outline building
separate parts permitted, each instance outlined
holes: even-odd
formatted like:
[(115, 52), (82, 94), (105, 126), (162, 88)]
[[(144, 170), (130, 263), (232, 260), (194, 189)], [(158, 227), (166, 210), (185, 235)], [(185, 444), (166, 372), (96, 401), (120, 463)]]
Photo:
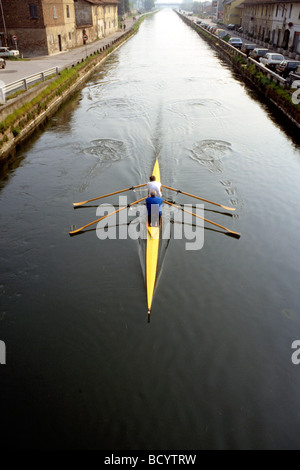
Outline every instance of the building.
[(89, 42), (108, 36), (118, 30), (118, 8), (119, 0), (74, 0), (75, 14), (77, 34), (77, 42), (79, 45), (82, 40), (83, 34), (87, 34)]
[[(84, 35), (88, 36), (86, 42), (91, 42), (102, 37), (107, 36), (118, 30), (118, 18), (117, 14), (118, 0), (1, 0), (3, 14), (0, 15), (0, 44), (12, 47), (17, 47), (24, 56), (33, 56), (54, 54), (85, 44)], [(18, 37), (15, 42), (12, 37)]]
[(237, 26), (241, 26), (242, 20), (242, 14), (243, 10), (241, 6), (242, 1), (244, 0), (223, 0), (223, 21), (225, 25), (233, 24)]
[(282, 0), (278, 1), (274, 0), (244, 0), (242, 4), (243, 8), (242, 22), (242, 26), (245, 33), (256, 39), (279, 49), (282, 49), (293, 54), (300, 54), (300, 0), (292, 1)]

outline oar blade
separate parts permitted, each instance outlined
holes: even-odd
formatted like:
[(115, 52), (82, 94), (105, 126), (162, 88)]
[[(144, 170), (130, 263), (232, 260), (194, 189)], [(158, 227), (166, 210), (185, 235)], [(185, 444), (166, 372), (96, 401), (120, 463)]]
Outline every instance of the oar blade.
[(234, 211), (237, 209), (233, 207), (229, 207), (222, 205), (219, 206), (226, 210), (230, 211)]
[(78, 207), (87, 203), (90, 202), (89, 200), (87, 201), (80, 202), (76, 203), (73, 203), (74, 208), (75, 207)]

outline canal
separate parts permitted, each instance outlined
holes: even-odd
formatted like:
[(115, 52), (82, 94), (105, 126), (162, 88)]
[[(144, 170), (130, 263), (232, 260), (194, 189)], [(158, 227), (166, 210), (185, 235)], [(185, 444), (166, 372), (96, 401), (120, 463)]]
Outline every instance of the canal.
[[(292, 361), (292, 343), (300, 338), (299, 249), (300, 215), (300, 138), (288, 123), (282, 124), (255, 93), (247, 88), (217, 54), (171, 10), (164, 10), (144, 20), (138, 33), (108, 58), (82, 90), (49, 121), (46, 127), (22, 148), (11, 168), (2, 172), (0, 187), (1, 238), (0, 243), (0, 340), (6, 344), (6, 365), (0, 365), (1, 443), (2, 448), (138, 450), (223, 449), (299, 449), (300, 415), (299, 407), (300, 365)], [(69, 231), (95, 220), (99, 200), (75, 210), (71, 204), (146, 182), (158, 157), (163, 183), (235, 209), (234, 216), (205, 202), (204, 217), (241, 234), (239, 239), (228, 236), (220, 229), (205, 222), (203, 248), (187, 251), (185, 238), (171, 237), (161, 254), (159, 278), (152, 307), (151, 321), (148, 325), (142, 240), (100, 238), (95, 224), (85, 233), (70, 238)], [(201, 203), (169, 190), (164, 195), (177, 203)], [(143, 191), (129, 192), (128, 204), (146, 195)], [(119, 205), (117, 194), (100, 202)]]

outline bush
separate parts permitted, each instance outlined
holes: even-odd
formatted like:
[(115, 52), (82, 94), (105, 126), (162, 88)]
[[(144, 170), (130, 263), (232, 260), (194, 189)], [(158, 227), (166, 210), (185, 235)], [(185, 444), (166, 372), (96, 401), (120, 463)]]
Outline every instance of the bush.
[(14, 137), (16, 137), (21, 131), (21, 129), (18, 125), (17, 127), (13, 127), (12, 126), (11, 131)]

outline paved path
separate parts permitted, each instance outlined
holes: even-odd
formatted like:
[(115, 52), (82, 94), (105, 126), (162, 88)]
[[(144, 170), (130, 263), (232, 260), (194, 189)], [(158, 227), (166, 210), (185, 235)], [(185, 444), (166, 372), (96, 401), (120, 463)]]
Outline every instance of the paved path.
[(120, 30), (113, 34), (98, 41), (64, 52), (48, 56), (42, 56), (21, 61), (14, 61), (6, 60), (6, 69), (0, 69), (0, 81), (3, 81), (6, 85), (36, 73), (38, 73), (56, 66), (61, 70), (84, 58), (95, 51), (110, 43), (115, 39), (123, 35), (132, 28), (135, 22), (136, 21), (131, 18), (125, 20), (126, 30)]

